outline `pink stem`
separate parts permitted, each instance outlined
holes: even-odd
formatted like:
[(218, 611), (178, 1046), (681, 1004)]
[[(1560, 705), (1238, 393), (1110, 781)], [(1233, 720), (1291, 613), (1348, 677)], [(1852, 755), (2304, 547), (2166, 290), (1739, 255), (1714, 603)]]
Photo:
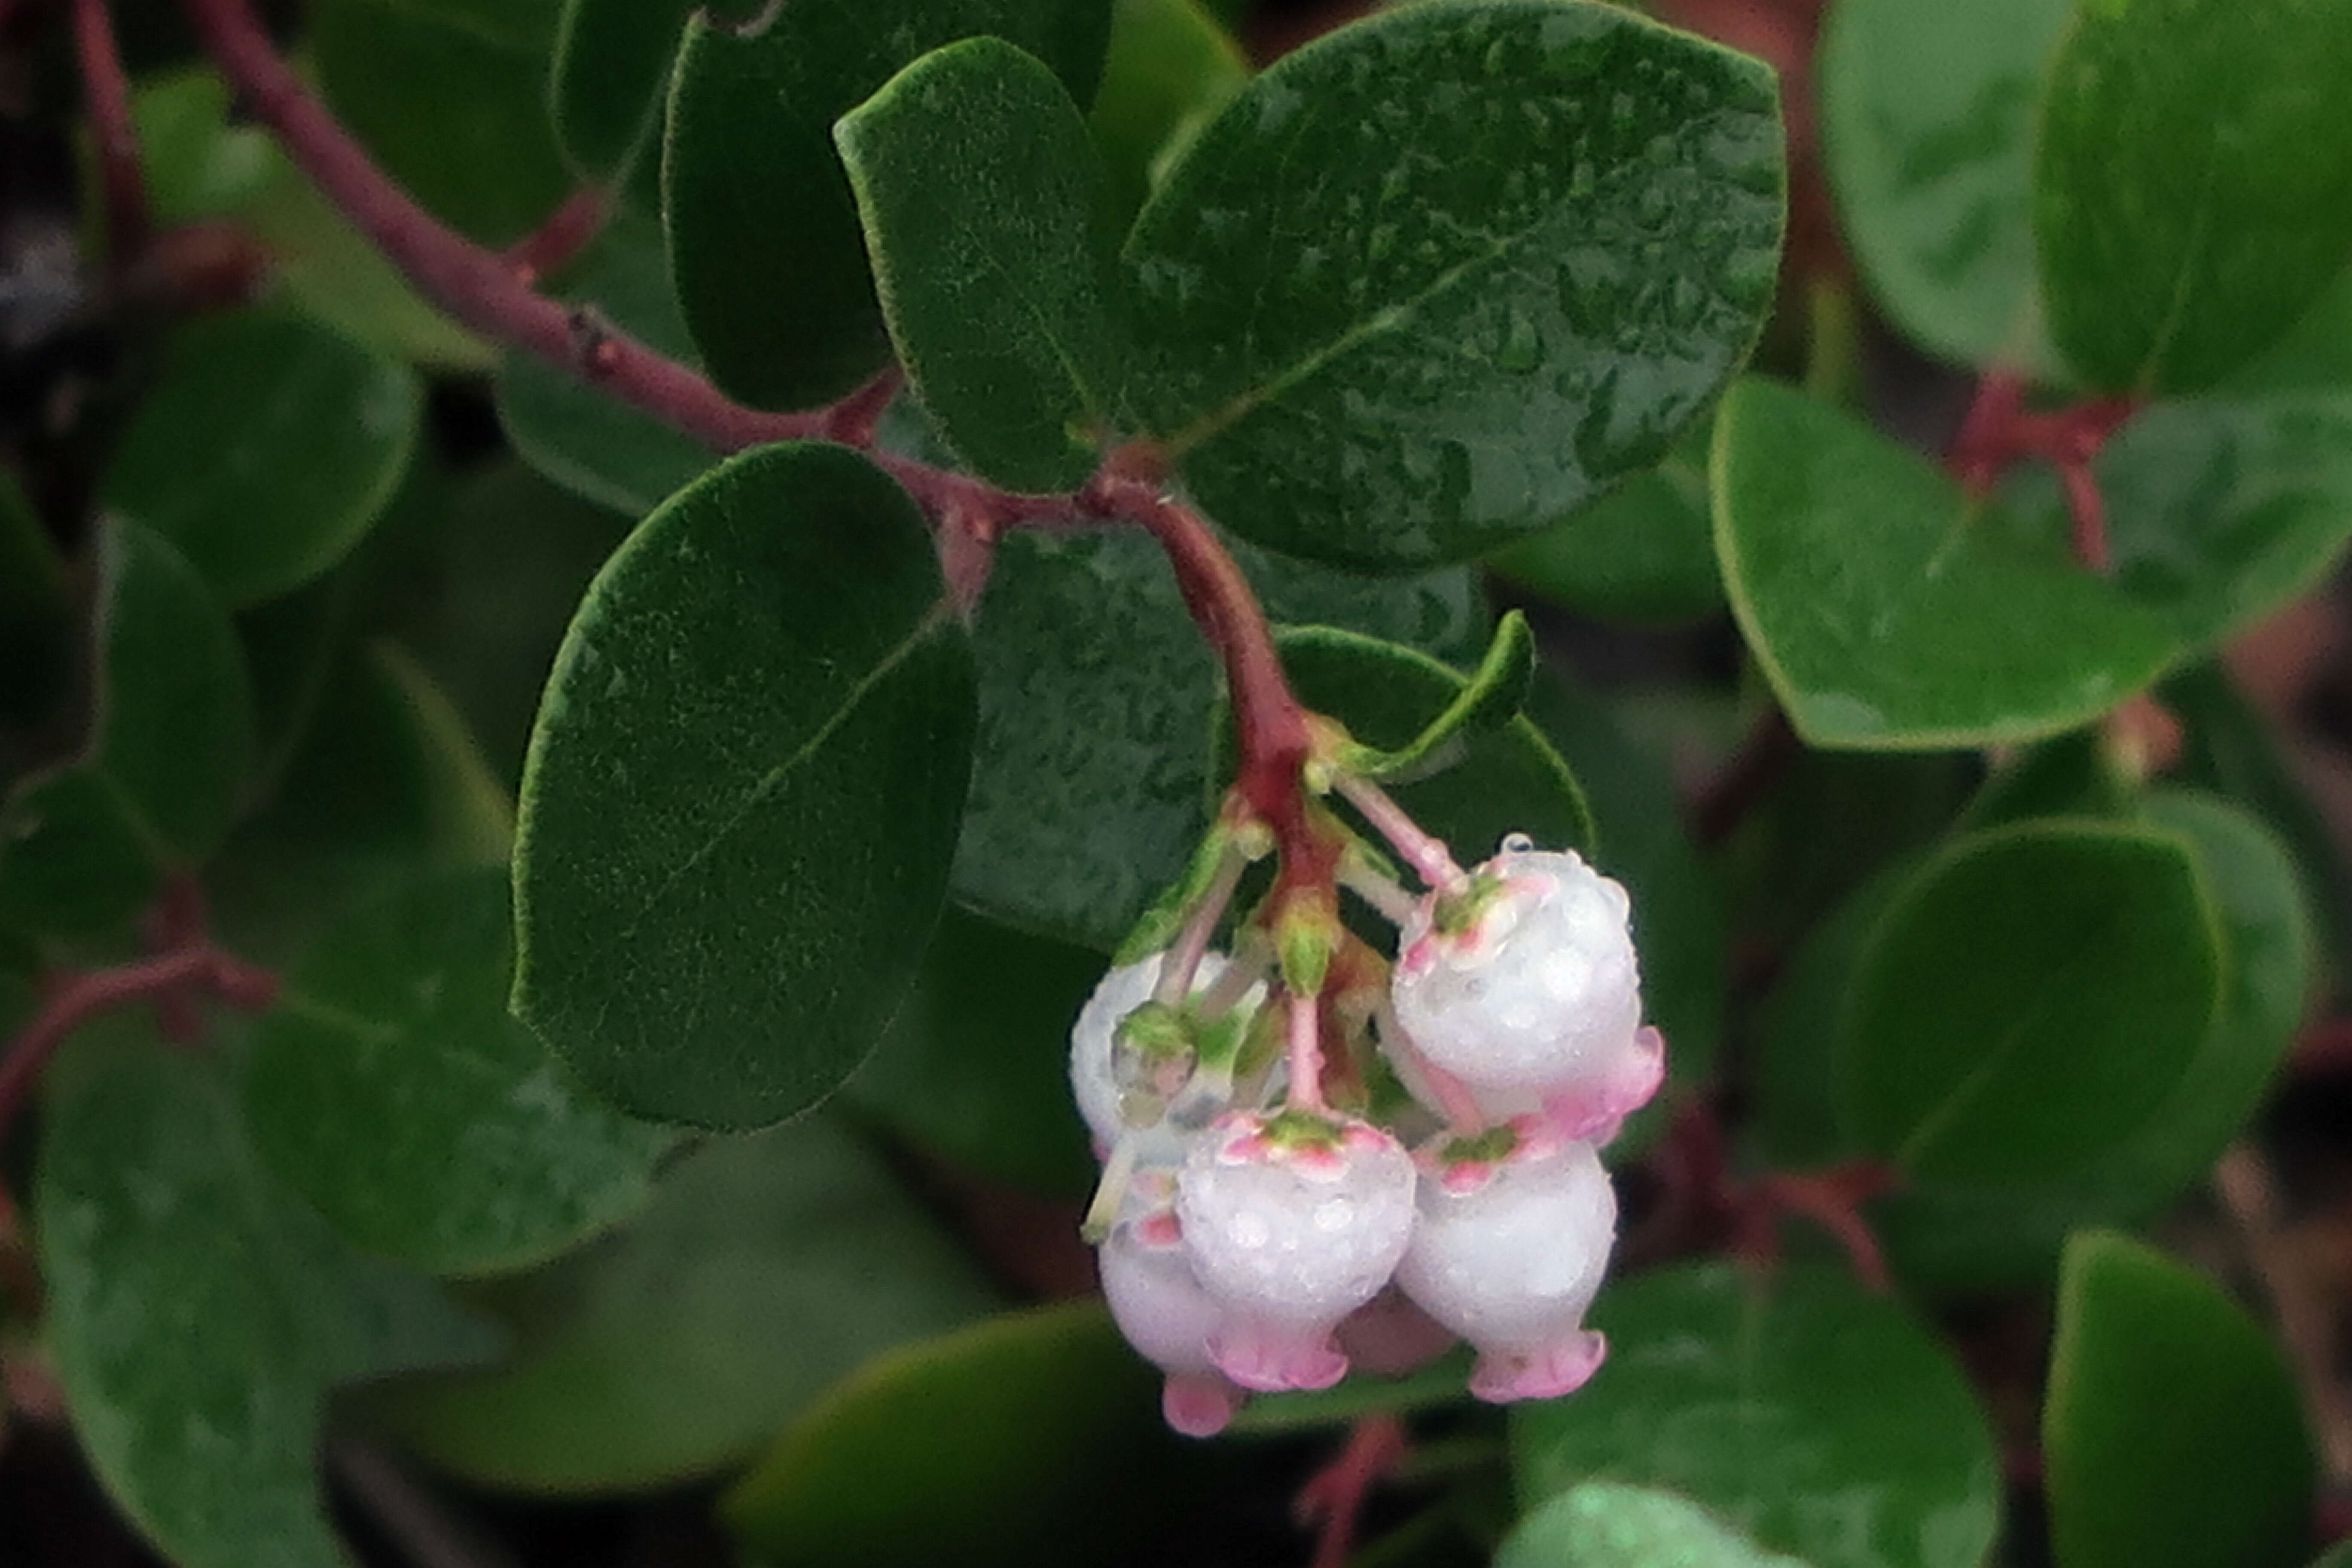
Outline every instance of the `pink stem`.
[(504, 257), (519, 282), (530, 288), (562, 269), (579, 256), (600, 233), (610, 214), (611, 203), (604, 192), (584, 186), (569, 195), (539, 228), (506, 250)]
[(1287, 1033), (1287, 1109), (1319, 1113), (1328, 1111), (1321, 1083), (1323, 1057), (1319, 1042), (1319, 1005), (1316, 997), (1290, 994), (1286, 996)]
[(1455, 892), (1467, 883), (1467, 878), (1442, 839), (1427, 833), (1384, 791), (1370, 781), (1343, 773), (1336, 779), (1336, 788), (1429, 887), (1441, 892)]

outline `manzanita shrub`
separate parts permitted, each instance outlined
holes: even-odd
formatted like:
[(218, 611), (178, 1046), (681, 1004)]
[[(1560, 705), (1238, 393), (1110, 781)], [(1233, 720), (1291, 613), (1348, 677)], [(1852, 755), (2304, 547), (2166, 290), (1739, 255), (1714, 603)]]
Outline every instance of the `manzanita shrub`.
[[(1790, 0), (1729, 19), (1771, 65), (1697, 36), (1719, 6), (1454, 0), (1309, 16), (1189, 0), (323, 0), (264, 19), (247, 0), (0, 5), (18, 133), (75, 153), (80, 207), (6, 214), (11, 398), (0, 508), (1, 1469), (56, 1479), (63, 1433), (135, 1533), (185, 1568), (661, 1561), (544, 1501), (663, 1494), (719, 1562), (1484, 1563), (1517, 1568), (2297, 1568), (2328, 1545), (2342, 1415), (2253, 1120), (2330, 992), (2352, 904), (2326, 824), (2219, 654), (2329, 574), (2352, 522), (2352, 5), (2319, 0)], [(112, 1562), (104, 1527), (10, 1483), (0, 1561)]]

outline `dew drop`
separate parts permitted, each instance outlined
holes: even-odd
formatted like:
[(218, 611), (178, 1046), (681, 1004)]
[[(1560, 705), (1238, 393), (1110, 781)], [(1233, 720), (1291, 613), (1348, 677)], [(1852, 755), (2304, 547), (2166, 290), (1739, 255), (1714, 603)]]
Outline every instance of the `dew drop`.
[(1234, 1216), (1228, 1227), (1228, 1238), (1238, 1247), (1254, 1249), (1265, 1247), (1271, 1238), (1271, 1227), (1264, 1215), (1253, 1211), (1245, 1211)]
[(1531, 852), (1535, 847), (1533, 839), (1526, 834), (1514, 832), (1506, 836), (1500, 842), (1500, 851), (1507, 854), (1524, 854)]

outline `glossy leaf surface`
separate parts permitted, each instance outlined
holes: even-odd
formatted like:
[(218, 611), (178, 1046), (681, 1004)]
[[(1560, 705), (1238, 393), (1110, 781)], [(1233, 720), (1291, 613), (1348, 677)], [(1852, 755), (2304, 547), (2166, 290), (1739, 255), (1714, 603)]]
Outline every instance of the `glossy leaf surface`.
[(291, 589), (331, 567), (387, 507), (415, 447), (423, 408), (423, 388), (413, 370), (296, 313), (267, 310), (211, 315), (190, 322), (170, 340), (161, 372), (114, 450), (102, 487), (106, 505), (171, 540), (232, 606), (252, 604)]
[(130, 917), (166, 873), (194, 868), (216, 848), (231, 825), (251, 756), (252, 714), (249, 681), (226, 616), (203, 579), (167, 542), (134, 523), (110, 523), (100, 545), (100, 583), (91, 614), (94, 676), (100, 692), (90, 732), (79, 752), (58, 768), (25, 779), (0, 808), (0, 909), (9, 921), (46, 933), (91, 935)]
[(1109, 0), (819, 0), (780, 6), (763, 26), (735, 32), (705, 17), (692, 23), (674, 80), (664, 167), (664, 203), (673, 272), (685, 318), (713, 375), (733, 395), (763, 407), (806, 406), (841, 395), (882, 366), (887, 346), (853, 195), (832, 142), (832, 125), (929, 50), (973, 36), (1000, 36), (1046, 63), (1081, 105), (1091, 100), (1108, 36)]
[(532, 740), (517, 825), (517, 1008), (603, 1095), (640, 1116), (721, 1127), (756, 1127), (805, 1108), (836, 1086), (871, 1047), (910, 983), (942, 898), (970, 772), (972, 669), (962, 626), (948, 607), (928, 531), (907, 496), (863, 458), (836, 447), (761, 447), (719, 468), (650, 517), (599, 574), (567, 634)]
[(1840, 1111), (1863, 1147), (1923, 1179), (2011, 1180), (2057, 1175), (2107, 1152), (2145, 1127), (2207, 1038), (2221, 1003), (2224, 958), (2217, 918), (2189, 846), (2171, 836), (2097, 823), (2033, 823), (1954, 840), (1896, 900), (1860, 958), (1843, 1019), (1838, 1062)]
[(1099, 1303), (1081, 1300), (999, 1317), (880, 1355), (808, 1409), (726, 1496), (722, 1510), (737, 1536), (771, 1561), (841, 1565), (1000, 1564), (1118, 1563), (1143, 1546), (1155, 1521), (1145, 1503), (1169, 1489), (1152, 1482), (1181, 1457), (1159, 1414), (1159, 1375), (1129, 1349)]
[(432, 1463), (482, 1484), (555, 1494), (644, 1489), (702, 1474), (744, 1458), (835, 1383), (889, 1347), (950, 1330), (990, 1311), (995, 1297), (958, 1246), (939, 1231), (877, 1158), (821, 1114), (750, 1138), (712, 1140), (665, 1174), (653, 1205), (628, 1226), (536, 1272), (485, 1288), (482, 1300), (518, 1338), (515, 1356), (497, 1367), (394, 1384), (370, 1404), (369, 1414)]
[(1882, 1237), (1906, 1281), (1926, 1289), (1966, 1290), (2047, 1279), (2069, 1231), (2086, 1225), (2139, 1223), (2198, 1182), (2244, 1128), (2289, 1049), (2309, 1005), (2316, 955), (2294, 864), (2263, 824), (2207, 795), (2172, 789), (2149, 797), (2147, 821), (2189, 844), (2220, 923), (2224, 961), (2220, 1010), (2208, 1035), (2179, 1072), (2167, 1079), (2162, 1102), (2135, 1133), (2046, 1184), (2024, 1185), (1913, 1183), (1884, 1203), (1879, 1216)]
[(405, 192), (469, 237), (494, 244), (510, 242), (535, 227), (568, 195), (572, 178), (556, 145), (548, 109), (549, 71), (562, 0), (321, 0), (310, 7), (308, 37), (328, 104)]
[(1103, 168), (1077, 108), (1045, 65), (1000, 38), (972, 38), (924, 56), (836, 124), (834, 133), (858, 203), (879, 300), (900, 363), (943, 437), (978, 474), (1016, 492), (1075, 489), (1092, 470), (1115, 390), (1118, 358), (1104, 288)]
[(334, 1568), (347, 1561), (327, 1523), (315, 1455), (328, 1388), (339, 1381), (486, 1354), (497, 1342), (484, 1324), (458, 1316), (426, 1282), (362, 1262), (341, 1249), (305, 1209), (262, 1173), (245, 1139), (233, 1089), (216, 1066), (148, 1040), (93, 1041), (64, 1060), (34, 1190), (49, 1342), (84, 1450), (119, 1504), (173, 1561), (192, 1568)]
[[(1018, 532), (1002, 542), (974, 632), (982, 714), (973, 783), (953, 879), (957, 899), (994, 919), (1109, 952), (1162, 889), (1180, 876), (1206, 825), (1213, 795), (1211, 742), (1219, 686), (1215, 662), (1191, 620), (1158, 547), (1135, 530), (1090, 535)], [(1486, 628), (1484, 610), (1468, 574), (1453, 570), (1395, 582), (1331, 574), (1239, 545), (1235, 553), (1276, 621), (1339, 625), (1464, 662), (1476, 657)]]
[(2209, 1279), (2149, 1247), (2112, 1232), (2084, 1232), (2068, 1244), (2061, 1279), (2051, 1378), (2041, 1422), (2054, 1556), (2061, 1568), (2281, 1568), (2302, 1562), (2308, 1536), (2315, 1461), (2284, 1358), (2265, 1331)]
[(1876, 298), (1906, 333), (1933, 352), (1963, 365), (2036, 369), (2048, 352), (2042, 348), (2032, 211), (2036, 121), (2047, 71), (2077, 7), (2068, 0), (1982, 0), (1958, 6), (1930, 0), (1841, 0), (1827, 12), (1819, 60), (1824, 157), (1844, 230)]
[(1596, 1480), (1577, 1486), (1536, 1508), (1517, 1524), (1495, 1558), (1496, 1568), (1805, 1568), (1797, 1559), (1762, 1550), (1696, 1505), (1672, 1492)]
[(287, 992), (259, 1026), (245, 1088), (257, 1145), (278, 1176), (312, 1203), (352, 1245), (440, 1273), (513, 1268), (555, 1253), (641, 1207), (650, 1197), (654, 1163), (672, 1141), (667, 1131), (630, 1121), (587, 1097), (508, 1008), (512, 919), (503, 868), (492, 867), (423, 882), (332, 925), (289, 977)]
[(1788, 1264), (1762, 1282), (1727, 1264), (1664, 1269), (1612, 1283), (1597, 1300), (1591, 1321), (1609, 1336), (1612, 1354), (1601, 1373), (1573, 1398), (1521, 1405), (1512, 1413), (1511, 1447), (1517, 1493), (1528, 1507), (1594, 1480), (1664, 1489), (1703, 1507), (1763, 1548), (1794, 1553), (1818, 1568), (1979, 1568), (1998, 1528), (2001, 1482), (1991, 1434), (1963, 1376), (1925, 1328), (1893, 1300), (1871, 1295), (1837, 1269)]
[(2078, 370), (2099, 387), (2144, 393), (2205, 388), (2283, 334), (2340, 272), (2352, 240), (2352, 102), (2340, 89), (2352, 71), (2352, 16), (2337, 6), (2282, 0), (2221, 9), (2192, 0), (2133, 0), (2129, 5), (2084, 5), (2053, 68), (2036, 156), (2033, 214), (2051, 336)]
[(1727, 589), (1742, 630), (1799, 733), (1816, 745), (1880, 748), (1965, 746), (2032, 738), (2085, 722), (2155, 676), (2177, 648), (2165, 621), (2082, 571), (1989, 528), (1952, 479), (1845, 415), (1780, 384), (1749, 379), (1728, 394), (1717, 416), (1714, 475), (1716, 541)]
[(1748, 351), (1772, 289), (1781, 216), (1780, 125), (1770, 76), (1760, 65), (1612, 6), (1536, 0), (1396, 10), (1317, 40), (1255, 79), (1202, 132), (1138, 221), (1126, 247), (1139, 360), (1129, 391), (1138, 418), (1166, 441), (1192, 493), (1218, 521), (1260, 543), (1340, 564), (1389, 572), (1469, 557), (1554, 523), (1604, 488), (1657, 461)]
[(951, 907), (945, 912), (913, 990), (875, 1051), (843, 1088), (845, 1100), (919, 1146), (960, 1167), (1036, 1191), (1083, 1199), (1098, 1175), (1071, 1098), (1068, 1058), (1070, 1027), (1106, 967), (1097, 952), (1008, 930)]

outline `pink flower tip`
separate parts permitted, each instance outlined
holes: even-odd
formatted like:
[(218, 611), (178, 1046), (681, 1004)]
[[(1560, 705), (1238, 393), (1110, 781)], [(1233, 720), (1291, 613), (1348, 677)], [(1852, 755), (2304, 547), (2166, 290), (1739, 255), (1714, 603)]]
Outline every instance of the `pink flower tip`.
[(1478, 1398), (1491, 1404), (1559, 1397), (1579, 1391), (1601, 1367), (1608, 1354), (1605, 1336), (1597, 1331), (1579, 1330), (1557, 1342), (1526, 1351), (1486, 1352), (1479, 1358), (1470, 1381), (1470, 1391)]
[(1223, 1379), (1211, 1375), (1176, 1373), (1166, 1378), (1162, 1394), (1162, 1415), (1170, 1427), (1181, 1435), (1196, 1438), (1214, 1436), (1227, 1426), (1244, 1400), (1242, 1394)]

